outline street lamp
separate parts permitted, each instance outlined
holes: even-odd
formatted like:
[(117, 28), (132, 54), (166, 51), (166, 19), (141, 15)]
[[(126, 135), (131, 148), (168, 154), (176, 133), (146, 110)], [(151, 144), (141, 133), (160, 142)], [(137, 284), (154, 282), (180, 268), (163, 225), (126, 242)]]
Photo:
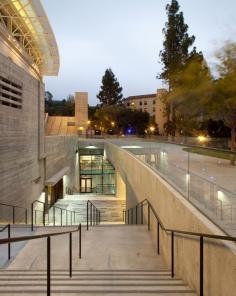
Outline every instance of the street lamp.
[(115, 122), (112, 121), (111, 124), (112, 128), (113, 127), (115, 126)]
[(202, 143), (207, 141), (207, 138), (205, 136), (201, 135), (199, 135), (198, 138), (199, 142), (201, 142)]
[(152, 126), (149, 128), (152, 133), (155, 131), (155, 127)]

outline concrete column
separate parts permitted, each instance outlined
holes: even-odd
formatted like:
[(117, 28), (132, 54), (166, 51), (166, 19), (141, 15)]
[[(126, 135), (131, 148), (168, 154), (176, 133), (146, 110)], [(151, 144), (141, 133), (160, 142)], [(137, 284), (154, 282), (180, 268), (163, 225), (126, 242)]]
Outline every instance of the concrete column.
[(86, 92), (76, 92), (75, 95), (75, 120), (79, 135), (80, 134), (85, 134), (86, 132), (87, 127), (88, 123), (88, 93)]

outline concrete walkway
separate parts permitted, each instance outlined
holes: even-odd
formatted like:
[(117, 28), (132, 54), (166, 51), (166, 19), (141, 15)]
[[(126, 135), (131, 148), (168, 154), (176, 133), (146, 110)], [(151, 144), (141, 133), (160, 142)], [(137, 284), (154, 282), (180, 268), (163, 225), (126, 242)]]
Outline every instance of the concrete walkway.
[[(31, 232), (31, 227), (26, 225), (11, 225), (11, 237), (16, 237), (32, 235)], [(2, 245), (0, 245), (0, 268), (7, 267), (5, 266), (9, 265), (8, 256), (8, 245), (6, 244)], [(23, 242), (17, 242), (19, 243), (15, 243), (11, 244), (11, 260), (14, 260), (15, 257), (19, 252), (25, 245), (27, 243)], [(0, 239), (4, 239), (8, 237), (8, 230), (6, 229), (5, 231), (1, 232), (0, 233)], [(1, 226), (0, 227), (1, 228), (5, 226), (5, 225)]]
[[(78, 233), (73, 234), (73, 268), (76, 270), (127, 270), (162, 270), (164, 267), (161, 257), (157, 256), (155, 248), (152, 243), (151, 237), (145, 226), (97, 226), (88, 231), (83, 226), (82, 235), (82, 260), (78, 259)], [(46, 239), (31, 240), (22, 250), (9, 266), (8, 269), (21, 269), (38, 270), (46, 268)], [(68, 264), (69, 253), (68, 248), (69, 244), (68, 235), (52, 237), (51, 247), (52, 245), (52, 269), (66, 269), (69, 265)], [(60, 228), (49, 227), (37, 230), (37, 234), (48, 232), (65, 231), (76, 228), (70, 228), (66, 227)]]

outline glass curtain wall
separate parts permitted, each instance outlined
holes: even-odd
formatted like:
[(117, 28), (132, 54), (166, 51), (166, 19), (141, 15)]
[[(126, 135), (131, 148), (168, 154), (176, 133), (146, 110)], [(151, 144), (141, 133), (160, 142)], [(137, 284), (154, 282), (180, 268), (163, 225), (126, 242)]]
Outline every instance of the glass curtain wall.
[(109, 194), (114, 195), (115, 193), (115, 170), (113, 166), (106, 160), (105, 160), (103, 155), (80, 155), (80, 192), (83, 193)]

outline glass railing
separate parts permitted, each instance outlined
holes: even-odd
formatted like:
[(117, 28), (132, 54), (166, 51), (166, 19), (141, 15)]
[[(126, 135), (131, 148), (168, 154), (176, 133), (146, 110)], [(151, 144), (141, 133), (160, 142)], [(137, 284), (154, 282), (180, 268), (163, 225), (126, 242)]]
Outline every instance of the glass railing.
[(99, 185), (95, 185), (97, 186), (92, 189), (93, 193), (99, 194), (110, 195), (115, 195), (115, 185), (113, 184), (97, 184)]
[(183, 195), (187, 199), (216, 223), (230, 233), (236, 223), (236, 166), (232, 165), (231, 161), (233, 153), (229, 153), (219, 150), (200, 149), (192, 150), (188, 146), (172, 144), (155, 141), (147, 141), (139, 139), (132, 141), (124, 141), (116, 140), (111, 141), (129, 151), (142, 161), (149, 165), (153, 169), (164, 179)]

